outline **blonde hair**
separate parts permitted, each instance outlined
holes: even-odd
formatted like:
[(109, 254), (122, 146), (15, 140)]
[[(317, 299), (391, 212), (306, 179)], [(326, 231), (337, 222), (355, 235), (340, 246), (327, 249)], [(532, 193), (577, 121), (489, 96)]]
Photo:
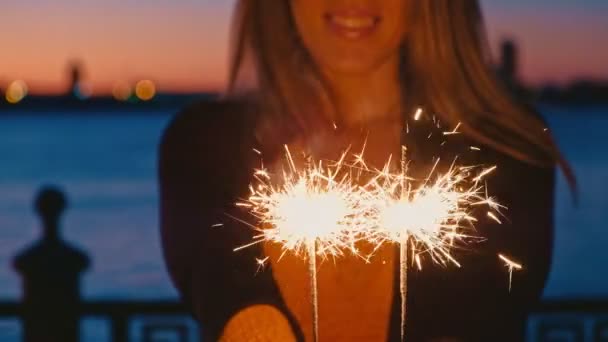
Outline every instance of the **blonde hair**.
[[(576, 186), (574, 174), (555, 143), (543, 120), (527, 107), (514, 99), (498, 80), (491, 68), (481, 11), (477, 0), (434, 0), (430, 1), (414, 1), (409, 30), (402, 49), (401, 74), (403, 89), (407, 89), (406, 103), (412, 108), (419, 105), (434, 113), (445, 123), (454, 125), (460, 123), (462, 131), (474, 139), (514, 158), (541, 166), (560, 166), (573, 190)], [(264, 111), (264, 120), (282, 124), (302, 132), (308, 132), (321, 122), (331, 120), (333, 110), (330, 91), (299, 38), (290, 11), (290, 0), (238, 0), (233, 29), (233, 54), (231, 63), (228, 95), (254, 85), (257, 98)]]

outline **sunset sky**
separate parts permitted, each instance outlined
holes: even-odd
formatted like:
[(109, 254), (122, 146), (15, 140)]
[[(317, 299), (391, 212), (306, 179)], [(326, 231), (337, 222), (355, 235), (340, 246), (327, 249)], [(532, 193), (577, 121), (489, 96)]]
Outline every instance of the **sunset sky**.
[[(204, 91), (220, 89), (225, 81), (229, 22), (234, 0), (20, 0), (2, 4), (0, 10), (0, 86), (13, 79), (24, 79), (29, 85), (31, 90), (38, 93), (63, 92), (66, 86), (66, 66), (69, 60), (77, 59), (84, 63), (87, 79), (92, 83), (95, 94), (107, 92), (116, 81), (131, 81), (146, 77), (155, 81), (161, 91)], [(521, 49), (521, 73), (526, 82), (537, 83), (550, 81), (563, 82), (579, 77), (608, 78), (608, 0), (482, 0), (492, 45), (496, 46), (502, 37), (512, 37), (518, 41)]]

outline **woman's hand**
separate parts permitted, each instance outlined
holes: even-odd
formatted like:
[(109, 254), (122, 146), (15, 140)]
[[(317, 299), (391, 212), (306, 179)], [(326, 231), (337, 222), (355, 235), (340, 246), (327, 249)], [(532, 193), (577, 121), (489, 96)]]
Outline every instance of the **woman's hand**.
[(219, 340), (221, 342), (240, 342), (244, 341), (257, 342), (295, 342), (296, 338), (286, 317), (277, 309), (269, 305), (256, 305), (247, 307), (240, 311), (231, 318), (226, 325)]

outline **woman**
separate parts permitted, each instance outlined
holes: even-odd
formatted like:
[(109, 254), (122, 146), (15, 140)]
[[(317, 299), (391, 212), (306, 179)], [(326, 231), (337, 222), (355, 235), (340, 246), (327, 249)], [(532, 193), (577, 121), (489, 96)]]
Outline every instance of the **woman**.
[[(225, 100), (195, 104), (178, 114), (165, 133), (160, 150), (161, 227), (166, 262), (175, 285), (200, 324), (205, 340), (244, 341), (312, 341), (306, 263), (288, 255), (278, 262), (280, 251), (271, 245), (256, 246), (234, 253), (233, 248), (251, 242), (252, 232), (228, 216), (245, 217), (232, 205), (247, 194), (252, 168), (259, 165), (259, 157), (252, 149), (261, 150), (266, 166), (279, 164), (283, 144), (288, 144), (317, 158), (332, 158), (350, 144), (359, 149), (366, 140), (366, 157), (370, 165), (381, 166), (389, 155), (398, 155), (402, 143), (408, 145), (408, 158), (421, 176), (435, 157), (463, 155), (468, 164), (498, 165), (486, 187), (508, 210), (502, 226), (487, 218), (477, 223), (477, 234), (488, 240), (454, 252), (463, 268), (425, 263), (423, 270), (409, 272), (406, 335), (408, 341), (522, 341), (526, 314), (540, 296), (550, 267), (553, 232), (552, 211), (555, 166), (561, 167), (573, 179), (543, 122), (505, 92), (488, 67), (479, 6), (475, 0), (410, 1), (240, 0), (235, 14), (234, 49), (228, 95)], [(322, 264), (319, 270), (320, 341), (398, 341), (400, 333), (397, 255), (394, 247), (384, 246), (367, 265), (353, 256)], [(526, 266), (514, 276), (510, 292), (506, 266), (495, 256), (502, 251)], [(458, 133), (446, 143), (442, 131), (458, 126)], [(425, 114), (411, 117), (419, 105)], [(255, 262), (269, 256), (264, 268)]]

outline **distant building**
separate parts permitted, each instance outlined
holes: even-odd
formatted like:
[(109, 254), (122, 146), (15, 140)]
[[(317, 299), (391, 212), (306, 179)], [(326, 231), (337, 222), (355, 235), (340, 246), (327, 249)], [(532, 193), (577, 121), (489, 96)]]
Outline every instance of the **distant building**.
[(533, 92), (522, 83), (519, 78), (519, 48), (515, 40), (507, 39), (501, 42), (500, 49), (500, 61), (496, 68), (498, 76), (506, 88), (517, 98), (521, 100), (530, 101), (534, 100)]
[(6, 83), (8, 83), (5, 78), (1, 77), (0, 78), (0, 105), (6, 104), (7, 103), (6, 98), (6, 92), (8, 84)]
[(518, 80), (518, 62), (519, 56), (517, 44), (512, 40), (504, 40), (501, 45), (501, 50), (500, 73), (503, 78), (510, 83), (516, 83)]
[(88, 98), (91, 94), (90, 89), (84, 79), (83, 65), (81, 61), (77, 60), (73, 60), (68, 64), (67, 73), (68, 73), (67, 77), (69, 81), (69, 87), (66, 93), (66, 97), (77, 100), (82, 100)]

